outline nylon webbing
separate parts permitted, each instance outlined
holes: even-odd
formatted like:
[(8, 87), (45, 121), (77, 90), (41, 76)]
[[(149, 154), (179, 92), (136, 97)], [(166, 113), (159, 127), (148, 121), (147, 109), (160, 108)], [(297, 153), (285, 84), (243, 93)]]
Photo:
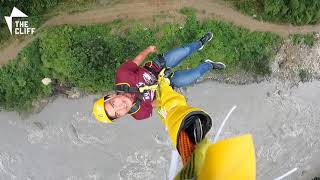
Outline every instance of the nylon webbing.
[(184, 166), (187, 162), (189, 158), (193, 152), (196, 146), (192, 143), (187, 133), (188, 132), (182, 131), (179, 136), (178, 150), (182, 159), (183, 164)]
[(121, 92), (134, 93), (138, 92), (139, 94), (139, 88), (137, 87), (131, 87), (125, 84), (120, 84), (122, 85), (116, 85), (115, 87), (115, 91), (117, 92)]

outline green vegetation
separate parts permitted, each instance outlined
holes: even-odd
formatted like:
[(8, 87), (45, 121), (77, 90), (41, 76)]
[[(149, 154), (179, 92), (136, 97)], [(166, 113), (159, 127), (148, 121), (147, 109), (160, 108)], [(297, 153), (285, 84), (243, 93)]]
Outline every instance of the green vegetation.
[[(0, 3), (0, 17), (2, 18), (5, 16), (10, 16), (13, 7), (16, 7), (23, 12), (28, 15), (28, 19), (31, 27), (39, 27), (47, 17), (49, 12), (57, 13), (60, 9), (64, 11), (71, 12), (75, 12), (80, 10), (88, 6), (96, 4), (93, 0), (87, 1), (89, 0), (2, 0)], [(11, 36), (6, 23), (3, 18), (0, 22), (0, 45), (8, 41)], [(111, 0), (106, 2), (111, 3), (115, 1)], [(19, 36), (14, 36), (17, 37)]]
[(299, 70), (298, 74), (301, 82), (306, 82), (310, 80), (311, 79), (311, 75), (307, 70), (303, 69), (299, 69)]
[(295, 25), (314, 24), (319, 23), (320, 19), (320, 0), (225, 0), (232, 2), (236, 8), (242, 12), (251, 16), (255, 15), (260, 19), (273, 22), (282, 23), (290, 23)]
[(303, 35), (297, 34), (291, 35), (290, 37), (294, 45), (298, 45), (303, 43), (309, 46), (310, 47), (311, 47), (315, 44), (316, 40), (315, 34), (313, 33), (311, 34), (307, 34)]
[(0, 107), (1, 109), (22, 111), (29, 110), (31, 106), (33, 101), (37, 100), (42, 97), (49, 95), (52, 91), (52, 86), (45, 86), (41, 84), (41, 79), (45, 77), (41, 61), (39, 50), (39, 45), (38, 41), (34, 41), (29, 45), (22, 50), (16, 59), (11, 61), (5, 66), (0, 69)]
[(145, 31), (136, 28), (132, 28), (123, 32), (123, 36), (119, 36), (112, 32), (112, 25), (96, 25), (98, 26), (78, 27), (71, 27), (65, 26), (48, 30), (49, 31), (44, 32), (40, 38), (41, 56), (43, 66), (49, 70), (49, 76), (62, 82), (68, 82), (86, 92), (91, 93), (110, 90), (113, 86), (114, 73), (117, 67), (126, 60), (126, 58), (133, 56), (150, 44), (155, 43), (155, 39), (152, 35), (152, 31)]
[(192, 8), (188, 7), (184, 7), (180, 9), (179, 10), (178, 12), (182, 14), (190, 16), (190, 15), (194, 15), (196, 12), (196, 10)]
[(209, 58), (227, 63), (230, 71), (238, 67), (250, 72), (261, 75), (265, 75), (270, 73), (269, 63), (272, 58), (274, 52), (274, 48), (278, 46), (281, 41), (280, 37), (270, 33), (252, 32), (245, 29), (236, 27), (228, 23), (210, 20), (212, 21), (200, 22), (193, 16), (189, 16), (183, 29), (179, 30), (178, 33), (170, 35), (170, 31), (166, 33), (168, 37), (172, 39), (179, 38), (181, 44), (190, 42), (192, 40), (197, 39), (206, 32), (211, 31), (214, 33), (214, 37), (211, 43), (206, 46), (205, 50), (195, 54), (193, 60), (185, 62), (185, 67), (195, 66), (199, 61), (200, 59)]
[[(29, 16), (30, 18), (28, 19), (33, 27), (38, 27), (43, 19), (41, 15), (43, 15), (47, 10), (56, 6), (61, 0), (27, 0), (12, 0), (8, 1), (1, 1), (0, 4), (0, 15), (2, 19), (5, 16), (10, 16), (13, 7), (16, 7), (23, 12)], [(11, 36), (6, 23), (5, 21), (0, 21), (0, 44), (1, 44), (8, 40)]]
[[(11, 14), (13, 7), (17, 7), (18, 9), (22, 11), (35, 21), (37, 21), (40, 17), (43, 14), (49, 9), (50, 9), (56, 6), (62, 0), (15, 0), (12, 0), (8, 1), (1, 1), (0, 3), (0, 7), (1, 17), (8, 16)], [(4, 21), (0, 21), (1, 27), (6, 24), (5, 23)]]
[[(78, 88), (85, 92), (90, 93), (109, 91), (113, 86), (114, 74), (117, 67), (126, 60), (135, 56), (142, 50), (148, 46), (154, 44), (163, 52), (184, 44), (199, 39), (205, 32), (212, 31), (214, 34), (214, 39), (203, 50), (189, 58), (183, 63), (182, 67), (193, 67), (199, 64), (201, 59), (209, 58), (215, 60), (227, 63), (229, 73), (238, 68), (260, 75), (267, 75), (270, 71), (269, 63), (274, 55), (274, 49), (278, 47), (282, 39), (275, 34), (256, 32), (251, 32), (245, 29), (236, 27), (231, 24), (212, 20), (204, 22), (199, 22), (194, 15), (188, 17), (184, 25), (166, 23), (155, 27), (144, 27), (135, 22), (131, 22), (124, 20), (116, 20), (112, 23), (108, 25), (76, 26), (63, 26), (52, 28), (45, 30), (40, 34), (39, 38), (23, 50), (16, 59), (12, 60), (9, 64), (0, 69), (0, 107), (11, 110), (15, 109), (19, 111), (28, 110), (34, 100), (50, 95), (54, 87), (41, 85), (41, 80), (45, 77), (51, 78), (55, 84), (61, 83), (70, 85)], [(153, 56), (147, 58), (151, 60)]]

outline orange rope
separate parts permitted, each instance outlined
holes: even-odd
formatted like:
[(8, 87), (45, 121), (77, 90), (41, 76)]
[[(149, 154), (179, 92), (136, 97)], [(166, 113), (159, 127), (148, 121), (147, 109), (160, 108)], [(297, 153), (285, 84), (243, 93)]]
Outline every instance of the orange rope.
[(179, 136), (179, 140), (178, 147), (179, 152), (182, 159), (182, 161), (184, 166), (187, 162), (189, 158), (192, 154), (195, 148), (195, 146), (190, 140), (188, 134), (184, 131), (182, 131)]

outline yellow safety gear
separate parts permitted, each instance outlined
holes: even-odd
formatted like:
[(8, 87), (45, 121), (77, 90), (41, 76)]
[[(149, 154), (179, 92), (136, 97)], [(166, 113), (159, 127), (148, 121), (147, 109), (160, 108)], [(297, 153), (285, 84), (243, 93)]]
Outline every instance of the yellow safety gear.
[(223, 140), (215, 144), (211, 144), (209, 140), (206, 138), (199, 144), (197, 146), (193, 153), (190, 157), (187, 163), (177, 175), (176, 174), (175, 180), (190, 179), (194, 178), (201, 180), (237, 180), (241, 179), (250, 180), (256, 180), (256, 163), (254, 147), (252, 137), (249, 133), (245, 135), (239, 136)]
[[(128, 113), (133, 114), (136, 112), (140, 109), (140, 104), (142, 100), (143, 94), (145, 91), (152, 90), (157, 90), (158, 85), (157, 84), (148, 86), (136, 87), (129, 87), (131, 86), (127, 83), (117, 83), (115, 87), (116, 92), (140, 93), (136, 101)], [(104, 96), (103, 98), (101, 98), (94, 103), (93, 109), (93, 113), (96, 119), (100, 122), (107, 123), (111, 123), (113, 122), (107, 115), (104, 108), (104, 104), (106, 100)]]
[(220, 141), (215, 144), (211, 144), (209, 140), (206, 137), (201, 143), (197, 144), (196, 148), (186, 164), (180, 172), (176, 175), (175, 180), (192, 179), (192, 178), (200, 180), (244, 180), (256, 180), (256, 167), (255, 152), (252, 137), (249, 133), (248, 135), (239, 136)]
[[(193, 179), (206, 180), (255, 180), (256, 176), (256, 165), (255, 154), (252, 136), (248, 134), (220, 141), (215, 144), (211, 144), (207, 138), (198, 143), (192, 155), (188, 158), (188, 162), (176, 177), (175, 180)], [(188, 106), (188, 105), (184, 96), (174, 91), (170, 85), (169, 79), (164, 77), (163, 72), (159, 74), (158, 80), (157, 103), (158, 113), (168, 132), (171, 140), (175, 148), (179, 149), (178, 141), (179, 133), (182, 132), (186, 120), (193, 115), (195, 115), (200, 118), (202, 122), (210, 122), (202, 126), (211, 128), (211, 119), (208, 114), (198, 108)], [(206, 129), (203, 135), (204, 137), (208, 130)]]
[(175, 180), (194, 179), (197, 177), (202, 167), (206, 154), (208, 148), (211, 144), (208, 139), (209, 138), (204, 138), (200, 143), (196, 145), (196, 148), (191, 156), (190, 156), (186, 165), (185, 164), (179, 173), (178, 173), (174, 179)]
[(151, 85), (149, 86), (147, 85), (140, 87), (139, 88), (140, 93), (143, 93), (148, 90), (157, 90), (158, 84), (154, 84), (156, 85)]
[(93, 110), (92, 112), (95, 117), (97, 121), (105, 123), (110, 123), (114, 122), (107, 116), (105, 109), (104, 104), (107, 99), (104, 97), (103, 97), (99, 99), (94, 103)]
[(211, 119), (209, 115), (201, 109), (189, 106), (188, 105), (184, 96), (173, 90), (170, 84), (170, 79), (163, 77), (164, 70), (159, 74), (158, 81), (158, 89), (156, 92), (158, 113), (162, 122), (163, 122), (169, 134), (171, 140), (175, 148), (177, 148), (178, 135), (183, 127), (184, 121), (190, 117), (194, 115), (199, 116), (200, 119), (205, 123), (207, 128), (203, 134), (207, 133), (211, 127)]
[(219, 179), (228, 180), (256, 180), (256, 166), (255, 151), (252, 137), (249, 133), (248, 135), (239, 136), (223, 140), (215, 144), (208, 145), (202, 167), (198, 175), (198, 180), (215, 180)]

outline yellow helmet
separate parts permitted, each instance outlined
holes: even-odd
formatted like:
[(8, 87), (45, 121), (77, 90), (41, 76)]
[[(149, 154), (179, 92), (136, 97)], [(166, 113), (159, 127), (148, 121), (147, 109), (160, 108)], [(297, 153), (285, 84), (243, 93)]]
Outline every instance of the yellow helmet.
[(112, 119), (109, 118), (105, 110), (104, 103), (108, 100), (108, 96), (104, 96), (106, 97), (103, 97), (97, 100), (94, 104), (93, 108), (93, 112), (92, 112), (94, 115), (97, 121), (105, 123), (111, 123), (113, 122)]

